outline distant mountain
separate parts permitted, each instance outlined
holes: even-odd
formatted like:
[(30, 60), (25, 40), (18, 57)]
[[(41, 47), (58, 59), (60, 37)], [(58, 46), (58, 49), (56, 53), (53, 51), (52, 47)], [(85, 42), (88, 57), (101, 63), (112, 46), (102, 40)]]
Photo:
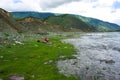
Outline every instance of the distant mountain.
[(120, 31), (120, 26), (116, 24), (107, 22), (92, 18), (82, 16), (78, 15), (68, 14), (63, 14), (47, 13), (31, 12), (12, 12), (13, 18), (16, 19), (20, 19), (24, 18), (29, 17), (39, 18), (47, 22), (47, 23), (51, 23), (49, 24), (56, 26), (60, 26), (65, 29), (66, 28), (72, 29), (73, 28), (78, 30), (79, 29), (81, 31), (97, 31), (101, 32), (112, 31)]
[[(13, 18), (17, 20), (17, 22), (18, 22), (24, 26), (28, 29), (30, 30), (39, 32), (39, 30), (42, 31), (40, 30), (45, 31), (68, 31), (66, 32), (71, 31), (84, 31), (86, 32), (91, 31), (96, 31), (87, 24), (75, 17), (64, 14), (58, 14), (50, 13), (46, 13), (30, 12), (13, 12), (11, 13), (13, 17)], [(32, 21), (27, 21), (27, 20), (31, 20)], [(60, 24), (57, 24), (58, 23)]]
[[(19, 17), (19, 19), (17, 18), (14, 19), (12, 14), (2, 9), (0, 9), (0, 32), (16, 32), (14, 33), (19, 32), (30, 32), (34, 33), (49, 32), (47, 31), (52, 32), (56, 32), (60, 31), (58, 32), (69, 31), (80, 31), (79, 29), (73, 28), (72, 29), (68, 27), (69, 28), (64, 28), (59, 25), (57, 25), (51, 24), (42, 19), (41, 20), (39, 16), (39, 18), (33, 17), (31, 15), (28, 17), (25, 16), (23, 19), (23, 17)], [(47, 18), (48, 18), (48, 16), (46, 17), (45, 15), (44, 19)], [(21, 16), (20, 14), (22, 13), (19, 13), (19, 16)], [(42, 18), (42, 15), (38, 15), (41, 16)], [(51, 16), (53, 16), (52, 14)]]
[(22, 19), (16, 20), (16, 21), (21, 24), (25, 27), (27, 31), (31, 31), (35, 33), (44, 32), (48, 32), (46, 31), (52, 32), (56, 32), (61, 31), (59, 32), (68, 31), (66, 32), (71, 31), (80, 31), (80, 29), (73, 28), (71, 29), (70, 27), (66, 28), (62, 27), (59, 25), (52, 24), (42, 19), (31, 17), (27, 17)]
[[(20, 19), (16, 21), (23, 25), (26, 29), (28, 31), (30, 31), (36, 33), (42, 32), (53, 31), (57, 29), (53, 28), (53, 26), (51, 26), (43, 21), (43, 20), (37, 18), (31, 17), (27, 17), (22, 19)], [(59, 31), (59, 30), (58, 29), (58, 31)]]
[(6, 11), (2, 9), (0, 9), (0, 32), (32, 32), (36, 33), (43, 32), (54, 32), (52, 31), (57, 32), (64, 32), (62, 31), (69, 32), (74, 31), (74, 32), (78, 31), (85, 32), (94, 32), (103, 31), (101, 32), (110, 31), (120, 31), (120, 26), (116, 24), (111, 23), (102, 21), (97, 19), (85, 17), (79, 15), (67, 14), (63, 14), (47, 13), (31, 12), (11, 12), (11, 13)]
[(103, 21), (96, 19), (82, 16), (76, 15), (72, 15), (78, 18), (92, 27), (93, 27), (98, 31), (120, 31), (120, 26), (116, 24)]
[(52, 13), (45, 13), (33, 12), (11, 12), (11, 14), (12, 14), (14, 19), (19, 19), (29, 17), (42, 18), (40, 19), (46, 18), (50, 16), (56, 16)]
[(87, 24), (81, 20), (80, 19), (68, 14), (61, 14), (63, 15), (56, 16), (52, 16), (44, 19), (45, 22), (46, 20), (46, 22), (51, 24), (54, 25), (58, 25), (62, 27), (68, 29), (66, 28), (71, 28), (72, 31), (72, 28), (79, 29), (81, 31), (85, 31), (86, 32), (90, 31), (94, 31), (96, 30), (92, 27), (91, 27)]

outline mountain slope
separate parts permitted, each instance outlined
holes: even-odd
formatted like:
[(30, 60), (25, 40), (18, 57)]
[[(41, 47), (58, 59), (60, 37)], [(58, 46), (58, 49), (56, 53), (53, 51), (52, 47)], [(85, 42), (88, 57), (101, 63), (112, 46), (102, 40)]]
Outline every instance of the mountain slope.
[(92, 27), (96, 28), (97, 31), (120, 31), (120, 26), (116, 24), (103, 21), (97, 19), (86, 17), (81, 16), (77, 15), (73, 15), (78, 18)]
[[(78, 19), (73, 16), (70, 15), (70, 17), (67, 13), (67, 15), (62, 14), (61, 16), (61, 13), (59, 17), (58, 15), (51, 13), (46, 13), (30, 12), (12, 12), (13, 18), (17, 20), (17, 21), (28, 29), (33, 31), (37, 30), (35, 31), (87, 31), (85, 32), (92, 31), (96, 31), (88, 25), (82, 21)], [(25, 20), (27, 20), (31, 18), (31, 19), (32, 20), (32, 19), (34, 20), (32, 21), (29, 21), (29, 22)], [(39, 21), (40, 19), (41, 21), (41, 22)]]
[(48, 32), (46, 31), (52, 32), (56, 32), (61, 31), (59, 32), (68, 31), (81, 31), (78, 29), (74, 29), (76, 28), (71, 29), (68, 27), (69, 28), (64, 28), (59, 25), (55, 25), (50, 23), (46, 21), (44, 21), (41, 19), (36, 18), (32, 17), (28, 17), (21, 19), (17, 20), (17, 22), (18, 22), (24, 26), (25, 26), (25, 27), (27, 31), (31, 31), (35, 33), (44, 32)]
[(24, 31), (24, 27), (20, 24), (15, 21), (12, 17), (10, 13), (0, 8), (0, 31), (12, 31), (10, 32), (14, 31), (12, 32), (16, 31), (19, 32), (23, 32)]
[(102, 21), (97, 19), (86, 17), (81, 16), (79, 15), (67, 14), (63, 14), (47, 13), (31, 12), (12, 12), (13, 18), (15, 19), (19, 19), (28, 17), (32, 17), (39, 18), (49, 23), (51, 24), (49, 25), (55, 26), (59, 26), (61, 28), (66, 29), (64, 28), (69, 28), (69, 30), (73, 28), (78, 30), (79, 29), (81, 31), (101, 31), (99, 32), (103, 31), (101, 32), (110, 31), (120, 31), (120, 26), (116, 24), (111, 23)]
[(17, 22), (18, 22), (24, 26), (28, 32), (30, 31), (36, 33), (50, 31), (52, 31), (51, 27), (49, 26), (51, 25), (48, 25), (45, 23), (40, 19), (32, 17), (28, 17), (21, 19), (17, 20)]
[(85, 23), (81, 20), (75, 17), (68, 14), (64, 14), (62, 15), (49, 17), (43, 20), (53, 25), (58, 25), (64, 28), (72, 28), (70, 29), (74, 28), (78, 29), (82, 31), (94, 31), (94, 28), (91, 27)]

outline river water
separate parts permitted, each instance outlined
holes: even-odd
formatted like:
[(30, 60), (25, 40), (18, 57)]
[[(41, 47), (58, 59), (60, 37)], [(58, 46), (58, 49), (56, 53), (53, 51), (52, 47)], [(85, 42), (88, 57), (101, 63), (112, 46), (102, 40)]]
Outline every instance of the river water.
[(71, 75), (82, 80), (120, 80), (120, 32), (109, 32), (107, 33), (91, 33), (83, 34), (78, 38), (64, 40), (63, 42), (72, 43), (70, 44), (74, 45), (77, 50), (77, 54), (73, 55), (74, 56), (77, 58), (75, 59), (66, 60), (62, 61), (58, 61), (57, 66), (59, 70), (59, 72), (67, 76), (71, 76)]

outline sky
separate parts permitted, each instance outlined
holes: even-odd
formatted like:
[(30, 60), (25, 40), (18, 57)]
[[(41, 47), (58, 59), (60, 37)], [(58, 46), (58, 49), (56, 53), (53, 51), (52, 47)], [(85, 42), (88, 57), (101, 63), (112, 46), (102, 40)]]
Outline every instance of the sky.
[(61, 13), (65, 13), (81, 15), (83, 16), (90, 17), (98, 19), (109, 22), (118, 24), (119, 26), (120, 24), (120, 0), (0, 0), (0, 8), (2, 8), (6, 10), (11, 12), (18, 11), (29, 11), (46, 12)]

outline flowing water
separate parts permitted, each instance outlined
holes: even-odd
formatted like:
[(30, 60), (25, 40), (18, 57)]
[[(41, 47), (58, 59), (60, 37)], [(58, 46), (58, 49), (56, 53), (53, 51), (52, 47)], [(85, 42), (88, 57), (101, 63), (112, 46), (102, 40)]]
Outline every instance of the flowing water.
[(73, 55), (77, 58), (75, 59), (66, 60), (62, 61), (58, 61), (57, 65), (60, 73), (62, 73), (67, 76), (69, 76), (71, 75), (81, 79), (82, 80), (120, 80), (120, 32), (110, 32), (106, 33), (89, 33), (81, 35), (79, 38), (73, 39), (68, 39), (63, 41), (66, 42), (73, 44), (78, 51), (77, 50), (77, 54)]

